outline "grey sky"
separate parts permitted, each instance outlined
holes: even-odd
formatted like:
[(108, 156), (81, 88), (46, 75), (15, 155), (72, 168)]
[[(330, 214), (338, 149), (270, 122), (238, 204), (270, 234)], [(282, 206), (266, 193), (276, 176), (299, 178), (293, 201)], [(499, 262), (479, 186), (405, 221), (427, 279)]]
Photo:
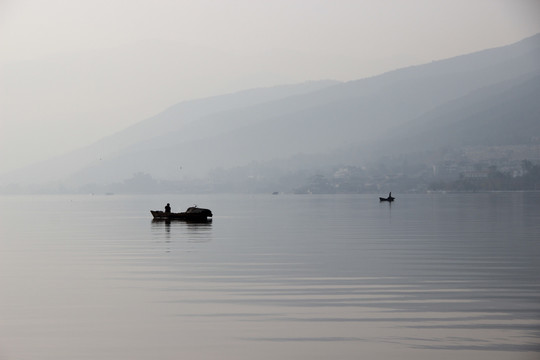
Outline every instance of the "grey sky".
[(389, 1), (315, 0), (139, 1), (102, 0), (84, 1), (40, 0), (0, 0), (0, 173), (82, 146), (146, 118), (179, 101), (256, 87), (323, 79), (354, 80), (402, 67), (508, 44), (540, 32), (540, 1), (510, 0), (417, 0)]

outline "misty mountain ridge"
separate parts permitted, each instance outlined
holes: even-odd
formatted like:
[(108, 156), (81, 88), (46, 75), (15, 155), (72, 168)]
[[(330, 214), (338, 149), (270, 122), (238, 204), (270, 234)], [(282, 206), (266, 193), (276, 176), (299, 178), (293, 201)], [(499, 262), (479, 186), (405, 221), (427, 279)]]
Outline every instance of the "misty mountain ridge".
[(0, 176), (2, 183), (16, 182), (21, 183), (33, 182), (36, 177), (45, 182), (64, 180), (77, 171), (89, 166), (93, 167), (101, 163), (128, 151), (133, 144), (144, 144), (150, 140), (192, 126), (189, 124), (212, 113), (218, 113), (232, 109), (241, 108), (319, 89), (339, 83), (333, 80), (323, 80), (295, 84), (284, 85), (266, 88), (250, 89), (220, 96), (216, 96), (190, 101), (183, 101), (168, 108), (158, 114), (92, 144), (58, 157)]
[(406, 149), (410, 152), (423, 151), (444, 147), (457, 148), (469, 146), (498, 146), (528, 144), (535, 142), (540, 134), (540, 80), (540, 71), (536, 73), (492, 85), (476, 90), (465, 96), (447, 103), (398, 128), (388, 136), (388, 143), (376, 149), (383, 154), (397, 153), (400, 149)]
[(76, 186), (92, 183), (108, 183), (121, 181), (139, 172), (147, 173), (157, 179), (178, 180), (205, 176), (214, 169), (240, 167), (255, 162), (263, 163), (294, 157), (301, 153), (334, 161), (348, 161), (357, 165), (374, 156), (413, 153), (443, 146), (456, 147), (468, 145), (501, 145), (527, 142), (540, 135), (540, 113), (538, 104), (540, 84), (540, 33), (515, 44), (389, 72), (378, 76), (344, 83), (324, 81), (270, 89), (261, 89), (178, 104), (157, 115), (90, 146), (42, 165), (29, 168), (13, 177), (33, 178), (44, 172), (60, 175), (52, 178)]

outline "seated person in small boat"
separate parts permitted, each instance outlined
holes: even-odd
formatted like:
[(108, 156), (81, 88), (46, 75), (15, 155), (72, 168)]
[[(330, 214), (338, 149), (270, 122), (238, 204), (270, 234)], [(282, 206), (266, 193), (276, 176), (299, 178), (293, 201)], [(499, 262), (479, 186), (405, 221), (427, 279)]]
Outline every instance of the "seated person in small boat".
[(167, 203), (167, 205), (165, 207), (165, 214), (169, 215), (171, 212), (171, 208), (169, 203)]

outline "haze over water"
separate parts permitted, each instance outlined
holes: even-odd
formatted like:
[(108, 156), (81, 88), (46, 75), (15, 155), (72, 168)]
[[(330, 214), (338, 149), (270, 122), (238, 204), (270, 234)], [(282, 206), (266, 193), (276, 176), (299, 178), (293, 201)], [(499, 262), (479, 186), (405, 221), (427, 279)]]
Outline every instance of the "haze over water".
[[(438, 358), (485, 359), (536, 359), (540, 354), (540, 206), (540, 193), (398, 194), (395, 204), (379, 203), (376, 196), (276, 195), (18, 196), (0, 197), (0, 359), (276, 359), (347, 359), (370, 358), (431, 359)], [(161, 209), (169, 201), (176, 212), (196, 203), (215, 212), (213, 223), (200, 224), (152, 222), (149, 209)]]

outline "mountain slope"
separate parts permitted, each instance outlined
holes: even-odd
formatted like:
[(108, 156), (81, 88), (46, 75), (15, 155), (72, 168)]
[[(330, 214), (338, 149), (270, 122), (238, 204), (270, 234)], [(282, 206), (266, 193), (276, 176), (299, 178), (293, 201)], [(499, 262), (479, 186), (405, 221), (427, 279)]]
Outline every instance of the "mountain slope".
[(458, 99), (443, 106), (410, 123), (392, 138), (395, 153), (398, 149), (421, 150), (427, 150), (446, 147), (456, 148), (475, 145), (494, 146), (525, 144), (530, 143), (540, 136), (540, 72), (533, 76), (516, 79), (481, 89), (463, 98)]
[[(307, 154), (328, 153), (344, 147), (353, 146), (367, 153), (367, 146), (386, 141), (400, 129), (419, 121), (426, 124), (443, 122), (438, 109), (455, 106), (456, 109), (465, 105), (451, 105), (458, 99), (466, 98), (481, 89), (495, 88), (500, 84), (514, 84), (531, 79), (540, 71), (540, 34), (512, 45), (394, 71), (377, 76), (341, 84), (327, 84), (311, 91), (302, 91), (284, 96), (267, 96), (256, 101), (237, 103), (231, 95), (178, 105), (183, 111), (173, 108), (72, 155), (72, 161), (77, 163), (78, 170), (65, 171), (67, 160), (61, 158), (57, 162), (63, 178), (71, 171), (70, 182), (75, 185), (94, 182), (101, 183), (120, 181), (138, 172), (146, 172), (158, 178), (171, 180), (189, 177), (203, 176), (209, 171), (218, 167), (226, 168), (244, 165), (251, 162), (285, 158), (301, 153)], [(421, 144), (423, 139), (417, 138), (414, 144)], [(34, 174), (44, 170), (33, 168)], [(220, 106), (209, 106), (216, 102)]]
[[(253, 161), (263, 161), (291, 156), (300, 153), (327, 153), (337, 148), (353, 145), (373, 144), (386, 138), (398, 128), (448, 103), (467, 96), (479, 89), (532, 76), (540, 67), (540, 36), (535, 36), (516, 44), (419, 66), (398, 70), (374, 77), (328, 87), (315, 92), (285, 98), (244, 108), (214, 113), (184, 127), (179, 131), (125, 148), (119, 156), (80, 172), (73, 177), (74, 183), (89, 180), (99, 182), (123, 179), (138, 171), (147, 172), (159, 178), (178, 179), (187, 176), (202, 176), (212, 168), (241, 166)], [(427, 121), (437, 122), (436, 115), (429, 115)], [(416, 140), (416, 144), (421, 144), (422, 140)]]
[(117, 157), (123, 150), (135, 144), (142, 143), (180, 130), (199, 119), (210, 114), (235, 109), (239, 109), (291, 96), (315, 91), (326, 87), (336, 85), (340, 82), (329, 80), (324, 80), (265, 88), (252, 89), (235, 93), (179, 103), (148, 119), (142, 121), (122, 131), (107, 137), (95, 143), (64, 155), (0, 176), (0, 183), (6, 184), (12, 182), (24, 183), (35, 182), (36, 177), (40, 182), (57, 181), (64, 179), (71, 174), (93, 164), (98, 164), (112, 157)]

